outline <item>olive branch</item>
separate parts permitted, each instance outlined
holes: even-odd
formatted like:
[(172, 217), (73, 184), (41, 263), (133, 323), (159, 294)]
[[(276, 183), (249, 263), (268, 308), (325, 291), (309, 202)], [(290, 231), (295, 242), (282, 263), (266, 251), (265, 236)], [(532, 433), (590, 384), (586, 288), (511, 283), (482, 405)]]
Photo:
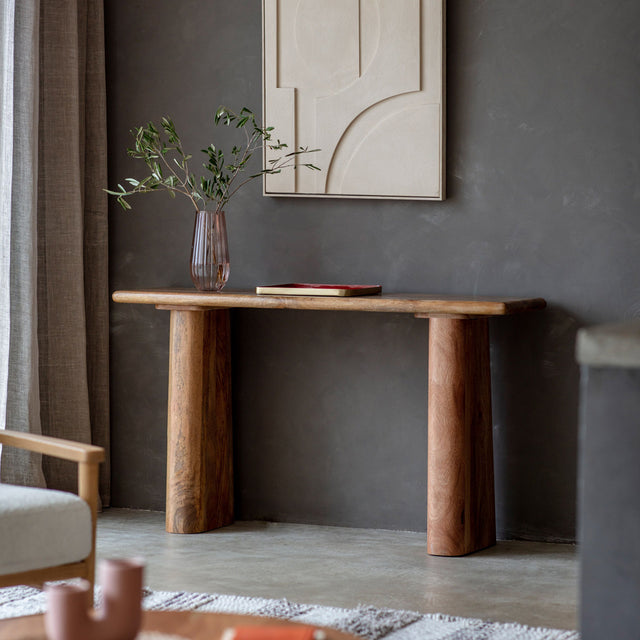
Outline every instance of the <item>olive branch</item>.
[[(312, 163), (299, 161), (301, 156), (319, 151), (304, 146), (292, 151), (287, 151), (288, 145), (278, 139), (272, 140), (273, 127), (260, 127), (252, 111), (245, 107), (237, 114), (222, 105), (216, 112), (214, 118), (214, 125), (233, 126), (244, 131), (245, 139), (244, 144), (232, 147), (229, 161), (225, 160), (224, 150), (212, 144), (201, 150), (208, 157), (202, 166), (208, 173), (197, 178), (188, 165), (193, 156), (184, 152), (182, 143), (171, 118), (167, 116), (162, 118), (159, 127), (150, 121), (146, 126), (135, 127), (131, 132), (135, 140), (134, 147), (127, 150), (129, 157), (143, 160), (149, 169), (149, 175), (142, 179), (124, 178), (130, 189), (118, 184), (118, 190), (104, 189), (108, 194), (116, 196), (119, 204), (127, 211), (132, 208), (127, 199), (131, 195), (166, 190), (173, 199), (178, 194), (186, 196), (192, 203), (196, 211), (206, 208), (209, 202), (213, 203), (216, 212), (222, 211), (234, 194), (251, 180), (266, 174), (277, 174), (286, 169), (304, 167), (313, 170), (321, 170)], [(263, 149), (284, 153), (268, 161), (268, 167), (246, 177), (242, 175), (253, 155)]]

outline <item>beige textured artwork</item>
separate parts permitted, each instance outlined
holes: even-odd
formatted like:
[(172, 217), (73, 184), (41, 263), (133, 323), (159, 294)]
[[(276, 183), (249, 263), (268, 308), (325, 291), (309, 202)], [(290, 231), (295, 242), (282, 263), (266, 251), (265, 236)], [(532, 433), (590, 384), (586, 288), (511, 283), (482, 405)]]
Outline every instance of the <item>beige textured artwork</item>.
[[(264, 195), (288, 195), (443, 200), (444, 196), (444, 0), (263, 0), (263, 121), (274, 128), (276, 136), (290, 145), (321, 149), (311, 160), (323, 171), (297, 171), (265, 176)], [(264, 162), (271, 158), (267, 151)]]

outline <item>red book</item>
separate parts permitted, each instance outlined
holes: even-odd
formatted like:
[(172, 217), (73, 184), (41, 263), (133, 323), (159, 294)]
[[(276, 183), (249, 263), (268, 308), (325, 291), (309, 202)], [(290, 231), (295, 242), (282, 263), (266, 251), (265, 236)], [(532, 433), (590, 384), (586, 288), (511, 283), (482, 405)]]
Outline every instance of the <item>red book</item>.
[(256, 293), (260, 295), (291, 295), (324, 296), (343, 296), (372, 295), (380, 293), (383, 288), (379, 285), (360, 285), (326, 284), (289, 283), (277, 285), (261, 286), (256, 287)]

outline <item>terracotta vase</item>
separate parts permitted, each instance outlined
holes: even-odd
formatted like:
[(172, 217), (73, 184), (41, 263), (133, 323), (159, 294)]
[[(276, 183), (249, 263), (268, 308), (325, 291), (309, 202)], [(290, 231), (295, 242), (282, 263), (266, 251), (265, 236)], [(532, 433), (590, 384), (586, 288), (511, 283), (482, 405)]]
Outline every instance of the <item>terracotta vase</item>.
[(87, 598), (90, 587), (89, 583), (83, 580), (78, 584), (47, 584), (45, 589), (47, 596), (47, 611), (45, 615), (45, 626), (48, 640), (134, 640), (140, 627), (143, 572), (144, 566), (143, 562), (135, 559), (115, 559), (103, 561), (99, 567), (99, 580), (102, 587), (103, 603), (101, 608), (92, 612), (87, 611)]
[(87, 581), (82, 580), (77, 584), (48, 584), (44, 586), (47, 598), (47, 610), (45, 614), (45, 629), (48, 640), (73, 640), (90, 637), (90, 620), (87, 610), (87, 596), (90, 586)]

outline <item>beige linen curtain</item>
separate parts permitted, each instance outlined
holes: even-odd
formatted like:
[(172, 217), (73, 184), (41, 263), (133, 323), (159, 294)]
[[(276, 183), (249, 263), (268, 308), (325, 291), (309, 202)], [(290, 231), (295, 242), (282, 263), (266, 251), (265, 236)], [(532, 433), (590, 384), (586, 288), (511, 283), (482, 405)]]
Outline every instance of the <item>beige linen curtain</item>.
[[(5, 317), (11, 341), (2, 351), (8, 359), (8, 372), (6, 386), (6, 422), (8, 428), (24, 431), (40, 432), (38, 385), (38, 371), (36, 281), (36, 223), (38, 155), (37, 151), (39, 0), (25, 0), (14, 4), (6, 2), (3, 10), (10, 12), (13, 7), (13, 19), (3, 34), (3, 44), (12, 42), (12, 53), (3, 58), (2, 67), (6, 77), (8, 97), (3, 103), (3, 121), (9, 112), (12, 130), (10, 187), (3, 191), (8, 209), (5, 219), (7, 223), (2, 235), (7, 248), (10, 275), (8, 285), (2, 294), (8, 299), (3, 308), (9, 312)], [(14, 449), (7, 449), (3, 451), (0, 467), (1, 480), (16, 484), (44, 486), (40, 455)]]
[[(37, 49), (37, 83), (31, 87), (38, 99), (37, 128), (32, 127), (37, 143), (37, 206), (21, 213), (23, 219), (31, 217), (36, 232), (31, 234), (32, 277), (37, 272), (36, 301), (27, 303), (37, 327), (37, 341), (28, 340), (31, 356), (37, 354), (38, 367), (22, 380), (18, 389), (8, 385), (6, 428), (35, 431), (109, 447), (108, 346), (108, 243), (106, 195), (102, 190), (106, 183), (106, 132), (103, 13), (102, 0), (55, 0), (29, 1), (39, 22)], [(75, 490), (77, 472), (72, 464), (47, 458), (42, 461), (47, 487)], [(24, 467), (8, 457), (3, 450), (0, 468), (3, 481), (37, 484), (33, 472), (26, 482)], [(19, 299), (25, 285), (25, 273), (14, 276), (12, 269), (10, 287), (12, 337), (22, 324), (14, 323), (13, 301)], [(103, 505), (109, 505), (109, 463), (102, 464), (100, 488)], [(28, 354), (15, 355), (11, 346), (8, 379), (17, 379), (11, 362), (24, 367)], [(35, 400), (36, 411), (9, 411), (10, 402), (24, 408)], [(12, 219), (11, 238), (25, 235)], [(25, 83), (24, 75), (14, 76), (14, 87)], [(25, 35), (16, 31), (16, 42)], [(16, 8), (26, 1), (14, 0)]]

